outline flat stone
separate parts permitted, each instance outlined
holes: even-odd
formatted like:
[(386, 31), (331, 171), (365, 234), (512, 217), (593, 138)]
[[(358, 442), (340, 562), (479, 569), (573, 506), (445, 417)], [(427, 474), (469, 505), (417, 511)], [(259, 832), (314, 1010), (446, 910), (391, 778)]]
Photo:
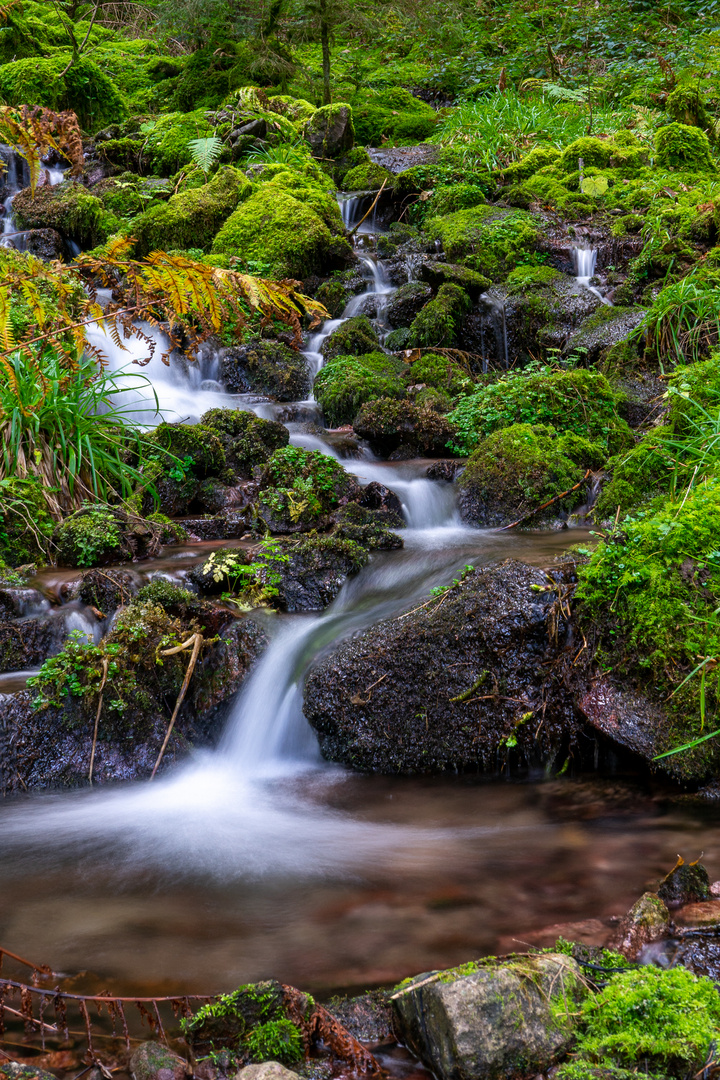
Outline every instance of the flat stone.
[(674, 913), (674, 920), (678, 927), (720, 927), (720, 899), (688, 904)]
[(249, 1065), (238, 1071), (233, 1080), (299, 1080), (298, 1074), (279, 1063), (271, 1061), (259, 1064), (255, 1064)]

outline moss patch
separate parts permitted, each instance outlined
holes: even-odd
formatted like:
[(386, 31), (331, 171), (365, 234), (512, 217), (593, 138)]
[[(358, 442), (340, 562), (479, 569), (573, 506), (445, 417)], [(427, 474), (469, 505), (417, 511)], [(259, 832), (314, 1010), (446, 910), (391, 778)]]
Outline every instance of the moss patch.
[(446, 216), (433, 218), (428, 223), (427, 229), (430, 240), (440, 240), (449, 260), (461, 263), (494, 281), (500, 281), (534, 249), (538, 238), (538, 226), (532, 216), (521, 210), (506, 210), (490, 206), (476, 206)]

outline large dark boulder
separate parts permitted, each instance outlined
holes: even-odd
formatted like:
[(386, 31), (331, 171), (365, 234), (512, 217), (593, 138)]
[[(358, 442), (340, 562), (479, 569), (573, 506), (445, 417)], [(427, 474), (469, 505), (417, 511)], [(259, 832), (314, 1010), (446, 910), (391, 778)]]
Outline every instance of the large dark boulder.
[(346, 642), (312, 669), (306, 683), (304, 713), (316, 731), (324, 757), (362, 771), (399, 772), (431, 772), (451, 768), (495, 768), (513, 749), (527, 761), (548, 763), (570, 744), (579, 727), (570, 692), (554, 674), (552, 664), (562, 649), (568, 625), (557, 597), (574, 571), (569, 564), (547, 573), (514, 560), (470, 572), (460, 584), (406, 615), (382, 623)]
[(353, 148), (355, 139), (352, 110), (348, 104), (337, 103), (317, 109), (308, 120), (304, 129), (304, 138), (308, 143), (314, 156), (318, 158), (334, 158), (339, 157)]
[(294, 401), (304, 399), (310, 391), (311, 382), (306, 360), (302, 353), (293, 350), (279, 342), (273, 341), (256, 340), (243, 345), (223, 350), (220, 357), (222, 381), (229, 392), (239, 394), (253, 392), (263, 394), (280, 401)]

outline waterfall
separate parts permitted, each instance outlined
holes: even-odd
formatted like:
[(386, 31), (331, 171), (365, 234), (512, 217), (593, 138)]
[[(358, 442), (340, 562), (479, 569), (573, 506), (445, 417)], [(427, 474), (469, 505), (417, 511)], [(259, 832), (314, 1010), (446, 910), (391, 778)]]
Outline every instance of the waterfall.
[(597, 287), (591, 285), (591, 280), (595, 273), (598, 253), (597, 249), (583, 248), (574, 248), (573, 253), (575, 264), (577, 282), (579, 286), (591, 292), (607, 306), (612, 306), (611, 302), (603, 296)]

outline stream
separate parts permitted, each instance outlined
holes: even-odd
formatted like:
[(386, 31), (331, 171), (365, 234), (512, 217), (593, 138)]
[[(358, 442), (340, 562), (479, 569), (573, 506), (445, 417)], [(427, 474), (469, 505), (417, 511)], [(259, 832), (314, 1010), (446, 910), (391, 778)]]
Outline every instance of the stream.
[[(573, 542), (588, 539), (587, 531), (503, 534), (465, 527), (456, 514), (453, 486), (426, 479), (427, 462), (382, 463), (368, 453), (344, 459), (318, 424), (288, 423), (292, 444), (333, 454), (362, 483), (377, 480), (399, 494), (407, 518), (403, 551), (377, 553), (321, 615), (261, 614), (272, 641), (230, 710), (221, 744), (151, 784), (14, 798), (0, 807), (0, 855), (4, 872), (0, 903), (0, 942), (59, 971), (81, 972), (117, 993), (216, 992), (269, 976), (318, 992), (369, 987), (513, 946), (513, 939), (553, 924), (623, 913), (641, 891), (671, 866), (678, 851), (693, 859), (703, 850), (711, 876), (720, 877), (713, 814), (675, 805), (661, 788), (628, 776), (553, 779), (526, 775), (413, 777), (357, 776), (323, 762), (302, 710), (303, 680), (312, 662), (344, 638), (398, 612), (461, 570), (512, 556), (543, 565)], [(211, 406), (241, 407), (272, 419), (286, 408), (251, 395), (229, 396), (218, 380), (218, 361), (208, 348), (194, 365), (175, 353), (168, 368), (156, 358), (142, 371), (150, 380), (166, 419), (196, 419)], [(140, 582), (159, 574), (182, 583), (187, 569), (217, 545), (183, 545), (165, 550), (161, 559), (128, 567)], [(393, 290), (372, 251), (370, 222), (359, 235), (359, 253), (367, 273), (367, 291), (351, 300), (343, 317), (350, 317), (369, 294), (387, 298)], [(102, 340), (112, 368), (124, 369), (143, 348), (131, 340), (123, 353), (99, 329), (92, 331), (94, 344)], [(306, 355), (313, 374), (322, 366), (321, 342), (343, 320), (333, 320), (308, 340)], [(153, 422), (155, 403), (144, 389), (129, 392), (125, 403), (145, 423)], [(50, 570), (39, 576), (47, 596), (78, 572)], [(23, 683), (22, 672), (0, 681), (0, 699)], [(342, 207), (350, 226), (359, 214), (347, 198)], [(299, 404), (303, 415), (318, 415), (311, 398)], [(82, 609), (65, 611), (82, 628)]]

